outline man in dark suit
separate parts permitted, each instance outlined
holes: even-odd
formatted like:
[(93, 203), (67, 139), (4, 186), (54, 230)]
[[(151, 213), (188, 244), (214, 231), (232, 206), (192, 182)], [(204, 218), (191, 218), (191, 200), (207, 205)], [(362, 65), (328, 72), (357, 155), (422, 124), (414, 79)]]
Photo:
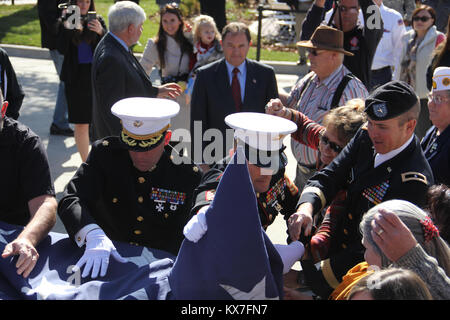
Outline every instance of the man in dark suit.
[(146, 18), (144, 10), (138, 5), (130, 1), (120, 1), (113, 5), (109, 11), (108, 17), (110, 30), (99, 43), (94, 54), (92, 66), (93, 104), (92, 137), (96, 140), (109, 136), (119, 135), (121, 129), (120, 120), (112, 115), (111, 108), (114, 103), (124, 98), (133, 97), (156, 97), (163, 98), (167, 97), (174, 98), (180, 94), (181, 89), (176, 83), (170, 83), (157, 87), (153, 86), (149, 78), (129, 48), (137, 43), (142, 33), (142, 25)]
[[(251, 42), (250, 33), (247, 26), (243, 23), (233, 22), (224, 27), (222, 34), (222, 43), (224, 54), (224, 58), (199, 69), (193, 91), (191, 103), (191, 119), (192, 151), (195, 163), (202, 163), (202, 169), (206, 171), (210, 165), (224, 158), (233, 146), (233, 131), (229, 129), (230, 134), (227, 140), (227, 127), (224, 120), (227, 115), (237, 112), (265, 112), (265, 105), (270, 99), (278, 97), (277, 84), (273, 68), (246, 58)], [(207, 145), (205, 133), (214, 135), (215, 141), (205, 150)], [(217, 131), (205, 132), (213, 128)], [(214, 153), (208, 153), (212, 148)]]

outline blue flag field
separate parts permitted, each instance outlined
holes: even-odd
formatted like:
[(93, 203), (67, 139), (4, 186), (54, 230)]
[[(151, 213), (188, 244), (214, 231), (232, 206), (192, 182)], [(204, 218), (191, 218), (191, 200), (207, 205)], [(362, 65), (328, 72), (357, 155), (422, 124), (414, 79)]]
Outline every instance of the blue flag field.
[[(51, 232), (37, 247), (39, 258), (36, 265), (27, 279), (17, 274), (17, 257), (0, 258), (0, 299), (9, 300), (163, 300), (244, 300), (283, 299), (282, 278), (283, 264), (278, 253), (261, 226), (257, 209), (257, 202), (246, 164), (237, 164), (237, 152), (226, 169), (219, 184), (214, 200), (206, 213), (208, 232), (196, 243), (184, 239), (177, 258), (163, 251), (113, 241), (121, 256), (128, 259), (128, 263), (121, 263), (111, 258), (106, 276), (94, 279), (81, 277), (81, 271), (72, 272), (72, 268), (84, 253), (84, 247), (80, 248), (65, 234)], [(17, 237), (23, 228), (0, 222), (0, 250)]]

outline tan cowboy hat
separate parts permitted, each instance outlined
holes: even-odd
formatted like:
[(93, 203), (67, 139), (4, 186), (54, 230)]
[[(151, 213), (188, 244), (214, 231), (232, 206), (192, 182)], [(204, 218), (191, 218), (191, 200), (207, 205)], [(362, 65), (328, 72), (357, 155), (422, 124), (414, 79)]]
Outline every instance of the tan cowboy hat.
[(343, 40), (344, 36), (343, 32), (337, 29), (323, 25), (320, 25), (314, 32), (310, 40), (306, 41), (301, 41), (297, 42), (296, 46), (302, 47), (318, 49), (324, 50), (335, 51), (342, 53), (349, 56), (353, 56), (353, 53), (344, 50), (343, 45)]

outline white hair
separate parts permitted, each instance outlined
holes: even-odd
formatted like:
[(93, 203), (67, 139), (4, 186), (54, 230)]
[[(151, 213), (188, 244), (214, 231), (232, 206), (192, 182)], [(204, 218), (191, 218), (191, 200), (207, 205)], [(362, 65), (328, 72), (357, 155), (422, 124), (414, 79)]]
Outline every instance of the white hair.
[(144, 10), (140, 6), (133, 2), (129, 1), (119, 1), (110, 7), (108, 14), (109, 28), (111, 32), (116, 33), (125, 30), (128, 26), (132, 24), (137, 27), (146, 20), (146, 15)]

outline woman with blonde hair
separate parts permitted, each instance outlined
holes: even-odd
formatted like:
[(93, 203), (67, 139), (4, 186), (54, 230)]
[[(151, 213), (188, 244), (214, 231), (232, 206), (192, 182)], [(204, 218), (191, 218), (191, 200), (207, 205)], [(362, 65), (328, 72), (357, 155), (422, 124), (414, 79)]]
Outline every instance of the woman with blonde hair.
[(187, 102), (189, 104), (197, 71), (200, 67), (213, 62), (223, 57), (223, 50), (221, 44), (221, 36), (218, 30), (215, 22), (213, 18), (207, 15), (200, 15), (193, 19), (193, 53), (190, 60), (188, 82), (186, 90)]
[[(301, 112), (284, 107), (281, 110), (274, 112), (270, 106), (266, 109), (266, 113), (271, 113), (293, 121), (297, 124), (297, 131), (291, 134), (292, 138), (297, 141), (319, 151), (319, 155), (316, 164), (316, 169), (320, 170), (333, 161), (333, 160), (353, 137), (357, 131), (366, 121), (364, 100), (357, 98), (347, 101), (345, 105), (330, 110), (325, 116), (321, 125), (311, 120)], [(338, 221), (346, 198), (346, 190), (341, 190), (335, 198), (331, 205), (323, 210), (322, 221), (316, 221), (315, 223), (320, 226), (311, 240), (310, 244), (307, 248), (314, 263), (325, 259), (331, 254), (341, 250), (341, 241), (336, 239), (335, 235)]]

